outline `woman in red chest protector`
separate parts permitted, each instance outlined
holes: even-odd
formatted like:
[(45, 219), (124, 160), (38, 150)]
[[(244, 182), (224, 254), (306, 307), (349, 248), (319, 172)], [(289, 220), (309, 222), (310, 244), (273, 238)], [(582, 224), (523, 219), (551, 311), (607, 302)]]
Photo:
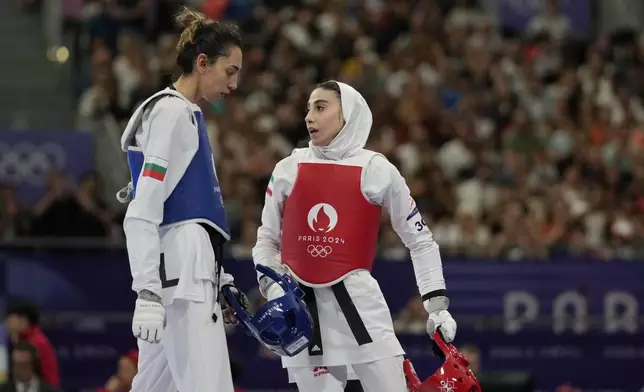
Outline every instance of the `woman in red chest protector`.
[[(438, 328), (449, 342), (454, 339), (457, 324), (447, 310), (449, 303), (446, 292), (438, 246), (422, 218), (399, 171), (382, 155), (364, 148), (372, 125), (372, 114), (364, 98), (353, 87), (334, 81), (319, 84), (311, 94), (307, 107), (306, 124), (311, 139), (308, 148), (298, 149), (276, 165), (268, 188), (256, 245), (253, 250), (254, 262), (292, 276), (300, 283), (315, 325), (309, 348), (292, 357), (283, 357), (283, 366), (287, 368), (291, 382), (295, 382), (300, 392), (342, 392), (350, 379), (358, 378), (366, 392), (407, 392), (403, 366), (403, 350), (394, 333), (391, 315), (380, 288), (371, 274), (377, 243), (381, 209), (387, 208), (393, 227), (410, 251), (419, 291), (428, 314), (427, 329), (431, 337)], [(281, 287), (265, 276), (259, 276), (260, 290), (269, 301), (284, 295)]]

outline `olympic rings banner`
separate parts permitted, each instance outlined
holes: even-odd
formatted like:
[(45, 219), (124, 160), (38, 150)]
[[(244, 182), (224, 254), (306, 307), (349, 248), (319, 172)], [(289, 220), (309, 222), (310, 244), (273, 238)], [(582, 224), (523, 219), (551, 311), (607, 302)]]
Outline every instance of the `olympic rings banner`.
[(94, 168), (94, 147), (92, 138), (90, 134), (78, 132), (69, 132), (47, 131), (40, 132), (32, 131), (19, 132), (11, 131), (0, 131), (0, 182), (14, 185), (19, 199), (29, 204), (35, 203), (46, 193), (45, 178), (48, 171), (57, 170), (68, 176), (70, 180), (78, 181), (83, 173)]
[[(644, 296), (644, 262), (609, 262), (569, 259), (505, 263), (497, 260), (461, 260), (444, 257), (444, 270), (451, 302), (450, 309), (459, 323), (457, 345), (472, 343), (480, 348), (482, 369), (487, 371), (522, 370), (534, 373), (539, 390), (552, 392), (556, 386), (568, 382), (587, 391), (635, 392), (644, 386), (639, 375), (644, 358), (644, 335), (641, 312)], [(60, 315), (54, 324), (45, 324), (45, 329), (56, 349), (60, 360), (64, 389), (68, 392), (92, 390), (102, 385), (115, 370), (118, 356), (137, 345), (130, 332), (131, 313), (135, 298), (130, 288), (131, 281), (126, 252), (117, 248), (97, 251), (0, 251), (0, 289), (4, 284), (5, 294), (30, 298), (41, 306), (48, 315)], [(245, 371), (238, 385), (253, 391), (291, 390), (279, 360), (266, 354), (254, 339), (234, 327), (229, 334), (230, 353), (242, 360)], [(395, 319), (417, 292), (410, 260), (398, 262), (378, 260), (373, 273), (381, 286)], [(421, 323), (420, 333), (399, 333), (400, 340), (419, 373), (424, 376), (430, 375), (439, 364), (430, 354), (430, 340), (423, 332)], [(227, 271), (234, 275), (238, 286), (249, 294), (251, 300), (257, 297), (256, 274), (251, 261), (228, 259)]]

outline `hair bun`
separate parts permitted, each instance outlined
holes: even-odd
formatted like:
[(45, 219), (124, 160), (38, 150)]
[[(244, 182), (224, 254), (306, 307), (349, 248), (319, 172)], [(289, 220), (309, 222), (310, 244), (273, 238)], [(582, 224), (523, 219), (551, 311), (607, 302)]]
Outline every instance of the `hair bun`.
[(196, 30), (207, 21), (207, 17), (202, 13), (190, 9), (185, 6), (175, 17), (175, 21), (177, 26), (183, 29), (177, 45), (177, 50), (180, 51), (185, 46), (193, 42), (195, 38)]

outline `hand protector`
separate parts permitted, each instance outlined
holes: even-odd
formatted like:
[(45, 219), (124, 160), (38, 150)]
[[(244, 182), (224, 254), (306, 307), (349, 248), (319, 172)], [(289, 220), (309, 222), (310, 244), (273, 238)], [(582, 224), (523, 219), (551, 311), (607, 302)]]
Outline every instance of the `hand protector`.
[(144, 290), (136, 301), (132, 324), (132, 331), (134, 336), (139, 339), (152, 343), (158, 343), (162, 340), (165, 318), (165, 310), (159, 297)]
[[(236, 324), (237, 320), (227, 300), (225, 295), (220, 295), (220, 301), (224, 322), (228, 324)], [(250, 303), (246, 295), (232, 284), (222, 286), (222, 290), (225, 287), (229, 288), (232, 293), (237, 301), (242, 307), (246, 312), (250, 308)]]
[(449, 298), (442, 296), (438, 296), (424, 302), (424, 306), (429, 315), (427, 323), (427, 332), (432, 338), (437, 330), (441, 332), (446, 343), (450, 343), (454, 340), (457, 329), (457, 325), (456, 322), (447, 310), (449, 303)]

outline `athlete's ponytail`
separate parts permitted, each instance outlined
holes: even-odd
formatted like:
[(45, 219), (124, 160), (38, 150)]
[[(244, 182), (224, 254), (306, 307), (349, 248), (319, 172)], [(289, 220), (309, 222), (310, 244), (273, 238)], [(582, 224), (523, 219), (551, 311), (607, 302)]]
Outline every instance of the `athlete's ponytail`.
[(229, 50), (234, 47), (242, 47), (242, 40), (240, 30), (235, 24), (218, 22), (207, 19), (205, 15), (201, 13), (184, 7), (175, 17), (176, 23), (182, 30), (177, 46), (177, 64), (181, 69), (182, 73), (187, 74), (192, 73), (197, 56), (202, 53), (208, 57), (209, 61), (214, 62), (219, 57), (226, 56)]
[(178, 52), (182, 51), (186, 45), (194, 41), (196, 30), (207, 21), (205, 14), (190, 9), (185, 6), (175, 17), (175, 21), (178, 27), (183, 29), (176, 48)]

